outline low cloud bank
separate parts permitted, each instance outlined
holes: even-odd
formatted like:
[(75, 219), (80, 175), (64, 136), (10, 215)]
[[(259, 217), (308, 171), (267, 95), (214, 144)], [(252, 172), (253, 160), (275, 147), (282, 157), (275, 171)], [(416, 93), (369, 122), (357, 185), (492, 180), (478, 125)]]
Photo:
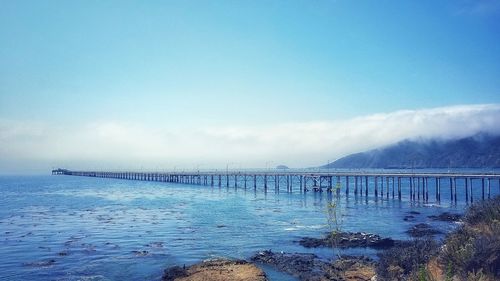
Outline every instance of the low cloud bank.
[(229, 168), (254, 168), (269, 165), (286, 164), (292, 167), (305, 167), (322, 165), (348, 154), (391, 144), (404, 139), (430, 138), (451, 139), (470, 136), (482, 132), (496, 135), (500, 134), (500, 104), (488, 104), (486, 105), (466, 105), (417, 110), (405, 110), (388, 113), (383, 113), (342, 120), (279, 124), (255, 127), (246, 126), (187, 128), (181, 131), (138, 124), (115, 121), (96, 122), (74, 126), (55, 126), (41, 122), (25, 122), (13, 120), (0, 120), (0, 169), (1, 173), (44, 172), (53, 167), (65, 167), (79, 169), (197, 169), (226, 168), (229, 162)]

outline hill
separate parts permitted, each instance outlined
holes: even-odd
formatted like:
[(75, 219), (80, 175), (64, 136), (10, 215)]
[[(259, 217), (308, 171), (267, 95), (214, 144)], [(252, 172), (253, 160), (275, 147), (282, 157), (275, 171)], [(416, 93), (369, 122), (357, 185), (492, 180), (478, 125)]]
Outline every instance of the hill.
[(406, 140), (387, 147), (349, 155), (322, 167), (324, 168), (429, 168), (500, 168), (500, 136), (493, 136), (482, 134), (471, 137), (447, 141), (441, 140), (414, 141)]

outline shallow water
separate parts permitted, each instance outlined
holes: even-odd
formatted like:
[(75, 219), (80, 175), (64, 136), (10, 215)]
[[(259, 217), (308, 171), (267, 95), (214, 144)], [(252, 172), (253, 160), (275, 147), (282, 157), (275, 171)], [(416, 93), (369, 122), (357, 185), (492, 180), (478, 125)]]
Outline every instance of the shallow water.
[[(309, 192), (305, 194), (296, 191), (290, 193), (237, 188), (216, 187), (64, 176), (42, 176), (8, 177), (0, 177), (0, 279), (12, 280), (159, 280), (165, 268), (175, 265), (191, 264), (207, 258), (217, 257), (248, 258), (258, 251), (266, 249), (289, 252), (313, 252), (324, 258), (332, 257), (332, 249), (306, 249), (294, 242), (304, 236), (319, 236), (326, 231), (326, 203), (337, 199), (330, 194)], [(344, 231), (364, 231), (400, 239), (409, 239), (405, 231), (411, 226), (420, 222), (427, 222), (439, 229), (449, 232), (456, 224), (431, 221), (427, 217), (444, 211), (463, 212), (466, 203), (453, 205), (448, 202), (421, 204), (401, 200), (359, 197), (342, 195), (339, 200), (343, 216), (342, 227)], [(344, 250), (348, 254), (364, 254), (375, 256), (376, 251), (368, 249)], [(272, 280), (285, 280), (286, 276), (265, 267)], [(402, 220), (410, 211), (419, 211), (412, 222)], [(498, 187), (493, 189), (493, 195), (498, 193)]]

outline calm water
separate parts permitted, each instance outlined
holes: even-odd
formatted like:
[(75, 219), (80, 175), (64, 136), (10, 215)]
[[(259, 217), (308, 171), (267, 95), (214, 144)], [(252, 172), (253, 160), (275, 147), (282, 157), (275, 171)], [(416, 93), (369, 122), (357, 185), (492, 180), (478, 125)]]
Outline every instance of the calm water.
[[(289, 193), (238, 188), (180, 185), (175, 184), (63, 176), (34, 176), (30, 177), (0, 177), (0, 280), (159, 280), (165, 268), (175, 265), (191, 264), (207, 258), (216, 257), (248, 258), (258, 251), (265, 249), (292, 252), (313, 252), (326, 258), (332, 255), (329, 249), (306, 249), (293, 242), (304, 236), (320, 236), (326, 229), (325, 205), (330, 200), (337, 200), (326, 193)], [(463, 212), (465, 204), (451, 205), (447, 202), (422, 204), (389, 199), (342, 196), (343, 229), (347, 231), (365, 231), (400, 239), (409, 239), (405, 232), (411, 226), (419, 222), (427, 222), (444, 231), (452, 229), (454, 224), (429, 221), (427, 216), (445, 211)], [(402, 220), (411, 211), (418, 211), (415, 221), (409, 222)], [(374, 256), (376, 252), (367, 248), (350, 251)], [(273, 280), (286, 280), (287, 276), (269, 271)], [(498, 186), (492, 189), (493, 194), (498, 194)], [(442, 195), (447, 199), (445, 187)]]

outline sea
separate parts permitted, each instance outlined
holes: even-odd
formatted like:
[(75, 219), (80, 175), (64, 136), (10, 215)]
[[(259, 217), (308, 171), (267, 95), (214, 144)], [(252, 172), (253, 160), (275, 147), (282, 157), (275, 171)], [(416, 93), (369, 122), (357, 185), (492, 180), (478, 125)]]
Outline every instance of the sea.
[[(410, 239), (406, 231), (416, 223), (426, 223), (445, 233), (457, 228), (458, 223), (435, 221), (428, 217), (445, 212), (463, 213), (467, 206), (463, 192), (459, 192), (457, 204), (449, 199), (449, 189), (443, 186), (441, 202), (436, 202), (431, 194), (428, 202), (411, 201), (404, 185), (403, 198), (375, 197), (371, 186), (369, 197), (355, 196), (351, 190), (349, 197), (342, 191), (339, 197), (329, 192), (300, 192), (297, 186), (290, 192), (268, 188), (267, 192), (261, 187), (210, 186), (55, 175), (35, 176), (0, 176), (0, 280), (161, 280), (164, 269), (176, 265), (183, 266), (218, 257), (247, 259), (262, 250), (305, 253), (313, 253), (324, 259), (331, 259), (336, 254), (329, 248), (306, 249), (297, 242), (302, 237), (321, 237), (328, 229), (327, 204), (337, 202), (341, 219), (337, 221), (343, 231), (368, 232), (395, 239)], [(296, 280), (291, 276), (278, 272), (268, 266), (260, 265), (271, 280)], [(365, 248), (342, 250), (342, 254), (359, 254), (377, 258), (377, 250)], [(491, 196), (499, 195), (498, 181), (493, 181), (490, 187)], [(474, 186), (474, 199), (481, 199), (480, 186)], [(414, 216), (409, 220), (403, 220), (408, 215)], [(444, 234), (435, 238), (444, 239)]]

